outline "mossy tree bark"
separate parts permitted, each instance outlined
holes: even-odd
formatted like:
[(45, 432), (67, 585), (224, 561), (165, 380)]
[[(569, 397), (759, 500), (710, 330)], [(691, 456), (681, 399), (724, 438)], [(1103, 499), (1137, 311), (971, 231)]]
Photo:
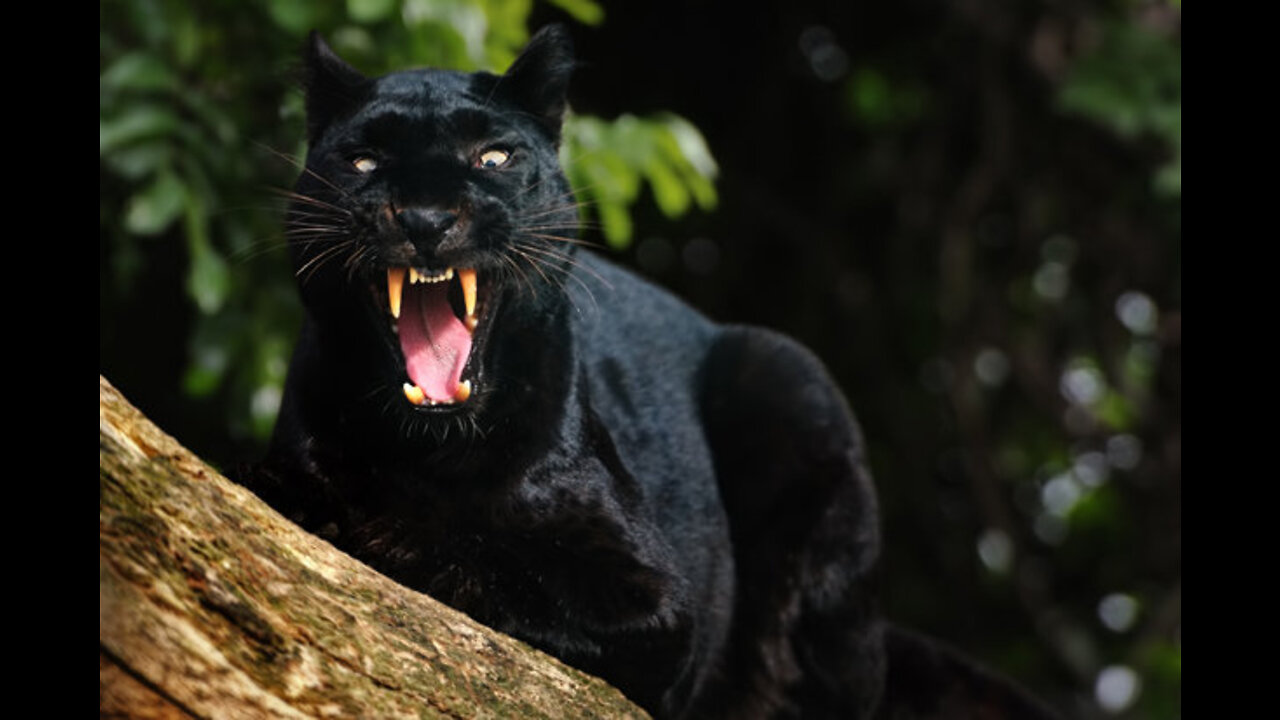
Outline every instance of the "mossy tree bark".
[(104, 379), (100, 379), (100, 710), (103, 717), (164, 718), (398, 718), (402, 717), (497, 718), (647, 717), (614, 689), (418, 593), (398, 585), (287, 521), (244, 489), (227, 480), (149, 422)]

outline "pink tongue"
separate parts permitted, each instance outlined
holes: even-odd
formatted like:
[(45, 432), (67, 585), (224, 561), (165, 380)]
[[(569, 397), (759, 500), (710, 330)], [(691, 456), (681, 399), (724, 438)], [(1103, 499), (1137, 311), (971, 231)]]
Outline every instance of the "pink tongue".
[(398, 322), (399, 338), (409, 377), (413, 383), (423, 390), (428, 399), (439, 402), (453, 399), (471, 348), (471, 334), (454, 314), (448, 301), (448, 281), (428, 284), (406, 285), (403, 292), (403, 308)]

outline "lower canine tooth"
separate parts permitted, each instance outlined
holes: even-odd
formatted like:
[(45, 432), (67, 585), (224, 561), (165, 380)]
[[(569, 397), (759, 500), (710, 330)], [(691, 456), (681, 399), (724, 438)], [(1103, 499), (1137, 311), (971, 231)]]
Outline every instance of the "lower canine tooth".
[(454, 401), (463, 402), (467, 400), (471, 395), (472, 389), (470, 380), (466, 380), (458, 384), (457, 388), (454, 395)]
[(426, 399), (424, 391), (413, 383), (405, 382), (403, 385), (403, 390), (406, 398), (415, 405), (423, 405)]

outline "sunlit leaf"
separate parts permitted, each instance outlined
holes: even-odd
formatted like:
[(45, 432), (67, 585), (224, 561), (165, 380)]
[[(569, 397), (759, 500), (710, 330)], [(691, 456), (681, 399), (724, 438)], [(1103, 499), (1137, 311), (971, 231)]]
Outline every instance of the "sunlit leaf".
[(347, 10), (351, 19), (356, 22), (367, 23), (378, 22), (388, 17), (396, 8), (397, 0), (347, 0)]
[(110, 65), (100, 76), (100, 84), (104, 90), (159, 90), (168, 89), (177, 85), (177, 78), (161, 60), (146, 52), (134, 52), (125, 55)]
[(100, 119), (100, 155), (105, 155), (120, 147), (142, 139), (171, 133), (175, 131), (179, 123), (177, 117), (167, 108), (156, 105), (132, 105), (118, 117)]
[(174, 173), (166, 171), (158, 174), (152, 182), (130, 198), (124, 218), (125, 227), (131, 232), (143, 235), (154, 235), (163, 231), (181, 214), (187, 195), (185, 186)]
[(674, 218), (683, 215), (688, 209), (690, 202), (690, 195), (678, 176), (663, 162), (650, 162), (645, 169), (645, 176), (648, 181), (653, 192), (655, 201), (659, 208), (667, 217)]
[(462, 39), (465, 50), (460, 62), (449, 63), (449, 67), (460, 69), (473, 69), (487, 63), (485, 41), (490, 22), (482, 9), (474, 3), (457, 0), (406, 0), (402, 12), (405, 23), (412, 28), (434, 25), (441, 29), (447, 29)]
[(230, 273), (226, 261), (209, 243), (205, 226), (205, 217), (198, 202), (192, 201), (187, 206), (186, 227), (190, 260), (186, 286), (187, 292), (204, 314), (213, 314), (222, 307), (230, 287)]
[(157, 141), (155, 142), (146, 142), (123, 148), (109, 154), (103, 158), (104, 163), (114, 172), (121, 177), (133, 181), (139, 181), (172, 165), (173, 149), (169, 143)]
[(550, 0), (551, 4), (556, 5), (578, 21), (590, 25), (597, 25), (604, 20), (604, 10), (600, 5), (592, 0)]
[(603, 233), (608, 243), (613, 247), (620, 249), (628, 246), (632, 238), (632, 223), (630, 215), (625, 206), (620, 203), (602, 200), (598, 205), (597, 209), (600, 219)]
[(681, 117), (671, 114), (663, 115), (662, 121), (666, 128), (674, 139), (683, 157), (699, 175), (709, 179), (715, 178), (718, 172), (718, 167), (702, 134), (692, 123)]
[[(566, 125), (562, 158), (580, 196), (606, 203), (629, 205), (637, 199), (641, 185), (647, 183), (660, 210), (669, 217), (677, 217), (687, 212), (693, 201), (705, 208), (715, 206), (716, 196), (712, 179), (717, 171), (715, 163), (700, 133), (683, 118), (668, 115), (652, 119), (623, 115), (610, 122), (591, 117), (573, 116)], [(601, 207), (601, 225), (609, 242), (620, 248), (630, 241), (630, 225), (604, 218)]]
[(505, 71), (529, 39), (529, 30), (525, 21), (532, 9), (532, 0), (479, 0), (488, 21), (488, 32), (486, 33), (485, 44), (488, 57), (488, 69), (496, 72)]
[(313, 28), (318, 27), (322, 16), (321, 3), (317, 3), (310, 0), (268, 0), (267, 7), (270, 16), (280, 27), (295, 35), (301, 35)]

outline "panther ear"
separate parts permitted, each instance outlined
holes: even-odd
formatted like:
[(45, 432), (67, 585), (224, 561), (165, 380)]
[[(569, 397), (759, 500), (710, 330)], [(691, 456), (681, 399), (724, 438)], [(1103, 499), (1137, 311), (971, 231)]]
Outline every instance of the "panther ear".
[(309, 35), (306, 45), (304, 86), (306, 97), (306, 115), (308, 142), (314, 144), (323, 130), (332, 122), (343, 115), (362, 101), (370, 85), (370, 80), (337, 56), (314, 29)]
[(503, 77), (502, 84), (504, 90), (518, 105), (539, 118), (554, 138), (558, 139), (567, 102), (566, 97), (568, 84), (574, 64), (571, 38), (564, 27), (558, 24), (544, 27), (537, 32)]

